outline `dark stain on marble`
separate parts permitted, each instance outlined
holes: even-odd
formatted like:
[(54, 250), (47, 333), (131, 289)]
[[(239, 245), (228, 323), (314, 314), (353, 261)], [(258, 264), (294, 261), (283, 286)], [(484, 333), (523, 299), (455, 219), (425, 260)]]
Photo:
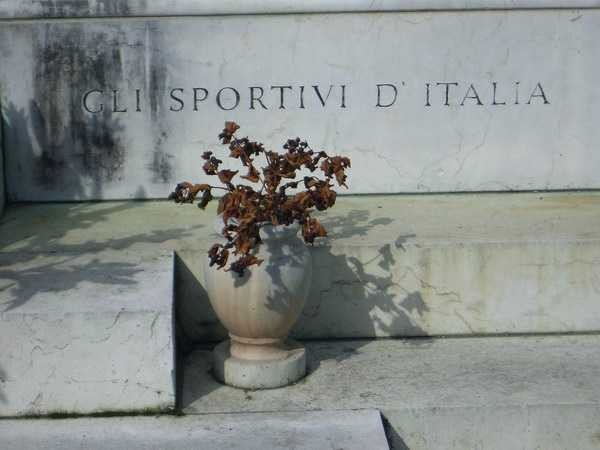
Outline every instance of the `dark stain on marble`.
[(152, 173), (152, 182), (157, 183), (171, 183), (173, 179), (173, 162), (174, 156), (168, 151), (168, 122), (161, 96), (156, 93), (167, 92), (168, 67), (164, 52), (167, 47), (163, 33), (157, 23), (150, 22), (146, 24), (147, 44), (144, 50), (148, 60), (149, 78), (149, 85), (145, 86), (145, 91), (149, 93), (150, 112), (154, 145), (150, 162), (148, 167)]
[[(83, 25), (48, 24), (39, 32), (34, 41), (34, 60), (38, 62), (34, 69), (34, 91), (31, 111), (32, 125), (43, 157), (35, 163), (36, 179), (45, 186), (56, 186), (59, 179), (68, 184), (77, 183), (77, 180), (64, 180), (66, 176), (75, 177), (80, 176), (92, 179), (98, 189), (104, 183), (121, 178), (126, 157), (126, 147), (122, 139), (123, 129), (118, 120), (107, 108), (100, 114), (91, 117), (85, 116), (81, 104), (83, 90), (92, 88), (105, 89), (108, 84), (123, 80), (123, 65), (120, 46), (126, 41), (117, 27), (87, 27)], [(73, 169), (65, 172), (66, 165)]]
[[(133, 12), (130, 5), (132, 0), (97, 0), (93, 2), (89, 0), (39, 0), (34, 2), (37, 7), (31, 9), (38, 12), (41, 8), (41, 13), (36, 14), (46, 18), (59, 17), (80, 17), (111, 16), (117, 17), (131, 15)], [(135, 2), (139, 9), (144, 10), (146, 6), (146, 0)]]

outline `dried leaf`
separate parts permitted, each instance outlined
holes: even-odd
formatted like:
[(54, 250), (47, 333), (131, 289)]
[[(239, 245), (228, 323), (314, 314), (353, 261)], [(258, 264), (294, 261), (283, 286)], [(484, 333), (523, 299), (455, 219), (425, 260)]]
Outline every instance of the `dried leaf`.
[(208, 253), (209, 259), (209, 266), (217, 265), (217, 268), (223, 268), (227, 263), (229, 253), (228, 249), (223, 246), (219, 244), (214, 244), (211, 248)]
[(229, 270), (237, 273), (241, 278), (244, 274), (246, 268), (252, 265), (259, 265), (264, 261), (253, 255), (244, 255), (230, 265)]
[(204, 210), (207, 205), (213, 198), (212, 194), (210, 189), (208, 189), (203, 191), (203, 194), (199, 203), (198, 202), (198, 207)]
[(260, 181), (260, 176), (258, 171), (254, 166), (250, 164), (248, 167), (248, 173), (245, 175), (240, 177), (246, 179), (251, 182), (256, 183)]
[(218, 172), (218, 176), (220, 181), (225, 184), (230, 184), (233, 177), (234, 176), (238, 173), (238, 171), (226, 170), (222, 170)]
[(342, 186), (347, 187), (345, 183), (346, 176), (344, 172), (346, 168), (350, 167), (350, 160), (346, 157), (337, 156), (333, 157), (330, 157), (324, 160), (321, 165), (321, 169), (327, 178), (331, 178), (335, 176), (338, 185)]
[(345, 184), (346, 176), (344, 171), (343, 170), (339, 170), (335, 172), (335, 177), (338, 184), (338, 185), (343, 186), (347, 188), (347, 185)]
[(327, 236), (327, 232), (317, 219), (313, 218), (309, 218), (304, 222), (302, 229), (303, 235), (305, 242), (313, 244), (316, 237), (323, 237)]
[[(217, 212), (222, 215), (224, 223), (222, 234), (226, 239), (226, 244), (215, 244), (208, 252), (210, 266), (226, 267), (231, 251), (239, 258), (227, 268), (241, 275), (250, 266), (263, 262), (251, 253), (260, 243), (260, 227), (267, 223), (278, 225), (302, 224), (302, 231), (305, 242), (312, 243), (318, 238), (326, 236), (327, 232), (317, 219), (311, 218), (311, 211), (329, 209), (335, 204), (337, 193), (332, 189), (335, 183), (340, 186), (346, 186), (347, 175), (346, 171), (350, 166), (350, 159), (340, 156), (331, 157), (323, 151), (313, 151), (304, 140), (297, 138), (287, 140), (283, 146), (285, 152), (281, 153), (266, 150), (261, 143), (251, 141), (246, 137), (236, 139), (235, 134), (239, 127), (235, 122), (226, 122), (219, 139), (228, 146), (231, 158), (239, 160), (248, 170), (241, 178), (254, 183), (263, 182), (259, 190), (245, 184), (233, 185), (234, 176), (240, 171), (218, 169), (223, 162), (210, 151), (202, 152), (203, 168), (206, 174), (217, 177), (227, 188), (227, 192), (219, 201)], [(202, 193), (198, 206), (203, 210), (212, 199), (212, 186), (205, 184), (195, 184), (184, 182), (179, 184), (169, 197), (177, 203), (193, 203), (198, 195)], [(296, 180), (297, 175), (303, 171), (315, 172), (319, 168), (325, 177), (308, 176)], [(254, 160), (260, 157), (266, 159), (266, 165), (259, 167)], [(288, 194), (287, 189), (298, 189)], [(290, 180), (282, 184), (283, 179)]]
[(240, 127), (236, 123), (231, 121), (227, 121), (226, 123), (225, 121), (225, 127), (222, 132), (219, 136), (223, 144), (227, 144), (230, 143), (232, 138), (234, 134)]
[(244, 156), (245, 154), (243, 146), (239, 145), (240, 144), (236, 141), (235, 141), (231, 143), (230, 148), (230, 152), (229, 156), (233, 158), (240, 158)]
[(213, 156), (211, 156), (209, 160), (203, 165), (203, 169), (207, 175), (213, 175), (217, 174), (218, 168), (222, 161)]
[(174, 192), (169, 195), (169, 199), (173, 200), (177, 203), (193, 203), (198, 193), (206, 190), (211, 188), (208, 184), (194, 184), (187, 182), (182, 182), (177, 185)]

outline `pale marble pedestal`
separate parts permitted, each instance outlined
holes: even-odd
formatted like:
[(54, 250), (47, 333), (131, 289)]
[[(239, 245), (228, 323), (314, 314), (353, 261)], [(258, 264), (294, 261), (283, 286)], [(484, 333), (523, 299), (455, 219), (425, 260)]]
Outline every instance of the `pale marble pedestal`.
[(247, 389), (264, 389), (282, 387), (293, 383), (304, 377), (306, 373), (306, 350), (300, 343), (290, 340), (285, 343), (290, 347), (285, 358), (266, 360), (249, 360), (241, 359), (231, 355), (230, 348), (230, 339), (216, 346), (213, 353), (214, 364), (213, 368), (215, 377), (220, 381), (231, 386)]

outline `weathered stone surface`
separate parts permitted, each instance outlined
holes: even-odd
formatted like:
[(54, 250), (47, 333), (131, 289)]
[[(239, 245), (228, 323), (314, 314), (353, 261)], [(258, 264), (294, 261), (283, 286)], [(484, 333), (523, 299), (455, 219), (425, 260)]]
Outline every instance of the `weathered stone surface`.
[(388, 447), (379, 412), (372, 410), (355, 411), (316, 411), (310, 412), (210, 415), (199, 417), (140, 417), (26, 421), (9, 420), (0, 422), (0, 445), (3, 450), (38, 450), (42, 448), (49, 450), (101, 449), (108, 450), (175, 450), (190, 449), (213, 450), (313, 450), (317, 449), (374, 450), (387, 450)]
[(277, 388), (297, 382), (306, 375), (306, 352), (303, 345), (294, 341), (286, 341), (287, 355), (281, 353), (277, 359), (265, 359), (259, 360), (241, 359), (231, 354), (230, 339), (216, 346), (213, 352), (213, 373), (218, 380), (228, 385), (244, 389), (262, 389)]
[(173, 297), (173, 262), (171, 253), (144, 253), (106, 250), (86, 253), (0, 253), (0, 340), (3, 344), (0, 348), (0, 416), (38, 415), (52, 413), (90, 413), (111, 411), (168, 410), (175, 406), (175, 364), (172, 305)]
[[(241, 133), (253, 136), (271, 146), (279, 146), (288, 136), (305, 136), (317, 148), (348, 153), (354, 162), (349, 184), (353, 193), (370, 193), (597, 188), (600, 159), (596, 147), (600, 134), (595, 118), (600, 114), (600, 86), (595, 80), (599, 51), (600, 9), (530, 10), (502, 11), (324, 14), (243, 15), (133, 20), (5, 21), (0, 24), (0, 75), (7, 126), (5, 135), (8, 196), (14, 200), (102, 199), (162, 197), (181, 179), (205, 180), (200, 168), (199, 152), (216, 144), (216, 136), (227, 118), (243, 124)], [(67, 8), (108, 8), (108, 2), (51, 3)], [(352, 39), (339, 39), (352, 29)], [(453, 2), (458, 8), (471, 2)], [(516, 2), (526, 7), (534, 2)]]
[[(385, 196), (342, 199), (322, 220), (331, 235), (323, 244), (313, 248), (313, 281), (305, 309), (292, 334), (298, 338), (319, 338), (564, 332), (600, 330), (600, 306), (598, 302), (600, 194), (533, 194), (417, 196)], [(222, 338), (213, 327), (205, 325), (213, 316), (205, 301), (197, 302), (206, 295), (201, 288), (184, 292), (180, 308), (184, 311), (182, 324), (191, 336)], [(189, 279), (189, 272), (197, 274), (202, 286), (202, 265), (206, 260), (198, 250), (183, 249), (178, 253), (184, 265), (179, 273)], [(203, 317), (203, 323), (197, 324), (191, 317)]]
[[(600, 231), (600, 193), (580, 193), (427, 195), (348, 197), (339, 198), (335, 208), (321, 217), (331, 236), (312, 250), (316, 269), (311, 294), (293, 335), (298, 338), (320, 338), (424, 335), (593, 331), (600, 330), (600, 307), (597, 290)], [(176, 250), (175, 287), (179, 315), (183, 333), (191, 342), (224, 339), (225, 335), (207, 301), (202, 275), (205, 252), (211, 243), (215, 204), (203, 212), (193, 206), (180, 206), (165, 202), (109, 202), (92, 204), (66, 204), (10, 206), (0, 224), (0, 252), (92, 252), (105, 248), (121, 251)]]
[(483, 449), (500, 450), (509, 448), (527, 450), (561, 450), (573, 448), (584, 450), (597, 450), (600, 445), (600, 406), (596, 404), (566, 404), (543, 404), (532, 406), (496, 406), (472, 408), (434, 408), (395, 410), (387, 410), (383, 412), (389, 424), (393, 424), (389, 433), (393, 448), (416, 450), (446, 450)]
[(247, 0), (243, 2), (215, 0), (178, 0), (174, 2), (137, 0), (57, 0), (50, 2), (42, 2), (38, 0), (3, 0), (0, 4), (0, 17), (9, 18), (87, 17), (105, 17), (199, 15), (246, 14), (349, 12), (406, 11), (504, 9), (589, 8), (600, 6), (599, 0), (397, 0), (393, 1), (353, 0), (306, 0), (299, 2), (292, 0)]
[[(2, 111), (1, 96), (0, 99), (0, 218), (4, 212), (5, 204), (5, 196), (4, 163), (3, 140), (2, 135)], [(1, 95), (1, 89), (0, 92)]]
[(600, 365), (600, 335), (574, 336), (421, 339), (327, 342), (308, 342), (309, 376), (302, 383), (281, 389), (246, 392), (218, 384), (209, 374), (210, 352), (200, 350), (189, 357), (184, 377), (183, 406), (187, 414), (226, 413), (252, 411), (295, 411), (331, 409), (378, 408), (390, 424), (388, 433), (395, 448), (417, 450), (459, 450), (479, 448), (494, 450), (513, 448), (532, 450), (541, 448), (554, 450), (598, 448), (600, 428), (600, 388), (596, 380)]

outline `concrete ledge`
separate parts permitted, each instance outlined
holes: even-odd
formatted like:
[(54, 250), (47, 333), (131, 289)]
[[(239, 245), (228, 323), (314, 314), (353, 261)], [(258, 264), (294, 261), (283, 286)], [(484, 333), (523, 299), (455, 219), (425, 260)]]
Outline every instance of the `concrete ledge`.
[(435, 408), (396, 410), (387, 410), (383, 412), (388, 424), (395, 424), (388, 428), (391, 442), (399, 449), (422, 450), (459, 450), (480, 448), (487, 450), (517, 449), (530, 450), (562, 450), (566, 449), (597, 450), (600, 445), (600, 405), (562, 404), (558, 405), (515, 406), (498, 406), (471, 408)]
[(2, 96), (1, 85), (0, 87), (0, 217), (2, 216), (4, 211), (6, 198), (5, 186), (4, 165), (4, 158), (3, 135), (3, 125), (4, 119), (2, 105)]
[[(548, 194), (507, 194), (355, 197), (342, 199), (322, 220), (332, 237), (313, 249), (313, 283), (306, 307), (293, 335), (302, 339), (445, 335), (473, 335), (515, 333), (583, 332), (600, 330), (599, 278), (600, 274), (600, 199), (599, 193), (552, 193)], [(207, 324), (213, 316), (207, 302), (192, 301), (190, 291), (182, 293), (180, 308), (186, 312), (182, 317), (203, 317), (203, 323), (197, 324), (184, 319), (182, 324), (193, 340), (219, 339), (224, 336)], [(188, 248), (180, 251), (179, 256), (185, 268), (178, 269), (183, 276), (196, 274), (201, 287), (205, 259), (200, 252)], [(194, 298), (202, 298), (206, 294), (198, 288)]]
[(83, 2), (75, 0), (62, 0), (54, 2), (43, 2), (36, 0), (4, 0), (0, 5), (0, 18), (11, 19), (26, 19), (106, 17), (225, 15), (240, 14), (276, 14), (301, 13), (412, 11), (522, 9), (538, 9), (561, 8), (575, 9), (600, 7), (600, 1), (596, 0), (452, 0), (347, 0), (343, 1), (329, 0), (307, 0), (300, 2), (289, 0), (249, 0), (243, 2), (232, 0), (223, 1), (213, 0), (178, 0), (174, 1), (116, 0), (105, 1), (101, 0)]
[(4, 176), (4, 170), (3, 155), (1, 141), (1, 131), (0, 133), (0, 217), (3, 215), (5, 207), (5, 201)]
[[(600, 330), (599, 276), (600, 272), (600, 192), (559, 193), (414, 195), (342, 197), (333, 210), (321, 217), (331, 236), (313, 249), (315, 273), (311, 294), (293, 335), (298, 338), (362, 337), (583, 332)], [(107, 202), (103, 203), (10, 206), (0, 224), (0, 252), (35, 253), (93, 252), (106, 249), (147, 252), (176, 250), (175, 293), (182, 332), (189, 342), (221, 340), (225, 335), (208, 303), (203, 287), (202, 268), (210, 241), (215, 205), (204, 212), (193, 206), (179, 206), (166, 202)]]
[(379, 412), (372, 410), (357, 411), (335, 411), (288, 413), (234, 414), (187, 417), (138, 417), (55, 420), (13, 420), (0, 422), (0, 447), (4, 450), (38, 450), (42, 448), (52, 450), (99, 449), (124, 450), (178, 450), (185, 449), (228, 450), (287, 450), (292, 448), (299, 450), (330, 449), (361, 450), (387, 450), (388, 447)]
[(417, 450), (453, 449), (458, 450), (481, 448), (488, 450), (515, 448), (531, 450), (597, 449), (600, 442), (600, 388), (596, 380), (600, 369), (600, 335), (582, 336), (508, 337), (306, 342), (310, 374), (301, 383), (281, 389), (246, 392), (218, 384), (210, 375), (210, 351), (199, 350), (189, 356), (184, 374), (183, 407), (187, 414), (227, 413), (253, 411), (297, 411), (327, 409), (377, 408), (381, 410), (389, 425), (388, 433), (394, 448)]
[(157, 254), (107, 250), (102, 252), (78, 253), (0, 253), (0, 340), (3, 344), (0, 349), (0, 416), (40, 415), (54, 413), (80, 414), (119, 411), (167, 411), (175, 407), (174, 349), (172, 303), (173, 299), (172, 274), (173, 261), (170, 253)]

